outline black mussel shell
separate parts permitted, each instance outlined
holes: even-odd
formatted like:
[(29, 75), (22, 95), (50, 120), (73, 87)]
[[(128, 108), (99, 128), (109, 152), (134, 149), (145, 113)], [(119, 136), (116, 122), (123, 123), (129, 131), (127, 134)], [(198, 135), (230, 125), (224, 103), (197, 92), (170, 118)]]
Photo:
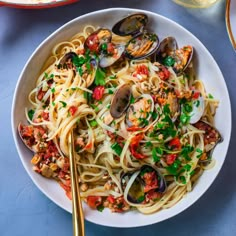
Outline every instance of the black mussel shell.
[(148, 21), (148, 19), (147, 15), (139, 13), (137, 13), (129, 16), (121, 20), (114, 25), (112, 29), (112, 32), (118, 35), (122, 36), (135, 35), (141, 32), (142, 32), (143, 28), (147, 25)]

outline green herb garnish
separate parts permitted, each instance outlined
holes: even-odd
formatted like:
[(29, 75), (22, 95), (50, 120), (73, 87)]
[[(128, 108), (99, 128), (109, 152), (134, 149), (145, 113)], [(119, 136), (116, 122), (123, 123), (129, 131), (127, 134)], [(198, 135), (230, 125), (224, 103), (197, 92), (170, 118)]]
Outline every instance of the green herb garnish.
[(122, 147), (116, 142), (112, 144), (111, 147), (115, 152), (118, 156), (120, 156), (122, 152)]
[(106, 74), (104, 69), (100, 68), (99, 67), (96, 71), (95, 80), (94, 84), (95, 82), (95, 85), (99, 86), (97, 85), (105, 85), (106, 82), (105, 81)]
[(59, 101), (62, 105), (62, 107), (66, 107), (67, 105), (67, 103), (63, 101)]
[(30, 120), (32, 120), (35, 112), (33, 109), (30, 109), (28, 112), (28, 116)]
[(168, 56), (163, 59), (163, 63), (165, 66), (169, 66), (170, 67), (174, 65), (175, 63), (175, 59), (173, 57), (169, 56)]
[(92, 127), (96, 127), (98, 124), (96, 120), (93, 120), (89, 122), (91, 126)]

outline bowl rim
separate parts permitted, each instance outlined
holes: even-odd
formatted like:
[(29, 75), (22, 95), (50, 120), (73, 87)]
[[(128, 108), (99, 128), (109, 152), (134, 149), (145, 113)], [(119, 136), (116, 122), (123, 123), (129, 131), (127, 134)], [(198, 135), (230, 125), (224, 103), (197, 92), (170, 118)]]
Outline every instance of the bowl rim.
[(229, 146), (232, 130), (232, 115), (230, 98), (229, 94), (224, 77), (217, 63), (211, 54), (208, 50), (199, 39), (188, 30), (175, 21), (157, 13), (151, 11), (132, 8), (109, 8), (87, 13), (75, 18), (64, 24), (52, 33), (38, 45), (29, 58), (26, 62), (18, 78), (13, 97), (11, 111), (11, 126), (14, 140), (17, 150), (18, 154), (25, 169), (28, 174), (34, 183), (41, 192), (45, 194), (48, 198), (67, 212), (71, 213), (71, 209), (68, 209), (51, 196), (42, 188), (32, 176), (25, 163), (21, 154), (20, 147), (17, 142), (17, 133), (15, 129), (14, 120), (14, 109), (17, 103), (16, 99), (19, 92), (18, 88), (29, 63), (35, 56), (44, 44), (46, 44), (58, 33), (66, 28), (71, 24), (84, 18), (91, 16), (95, 14), (104, 13), (114, 11), (129, 11), (130, 13), (139, 12), (145, 13), (151, 15), (155, 17), (159, 17), (182, 29), (183, 30), (196, 40), (199, 45), (203, 48), (208, 55), (217, 71), (218, 75), (222, 77), (223, 81), (222, 81), (224, 88), (223, 88), (226, 93), (224, 98), (228, 104), (229, 122), (227, 123), (229, 131), (227, 142), (225, 148), (226, 152), (224, 152), (223, 159), (221, 164), (211, 180), (208, 183), (202, 192), (196, 197), (192, 200), (186, 203), (181, 209), (177, 209), (176, 211), (171, 213), (159, 220), (155, 219), (150, 220), (150, 222), (134, 222), (129, 225), (119, 225), (114, 223), (106, 222), (95, 222), (87, 217), (86, 220), (93, 223), (105, 226), (121, 228), (125, 228), (138, 227), (145, 226), (157, 223), (173, 217), (184, 211), (192, 205), (199, 199), (201, 198), (203, 194), (207, 191), (216, 179), (225, 161), (227, 154)]

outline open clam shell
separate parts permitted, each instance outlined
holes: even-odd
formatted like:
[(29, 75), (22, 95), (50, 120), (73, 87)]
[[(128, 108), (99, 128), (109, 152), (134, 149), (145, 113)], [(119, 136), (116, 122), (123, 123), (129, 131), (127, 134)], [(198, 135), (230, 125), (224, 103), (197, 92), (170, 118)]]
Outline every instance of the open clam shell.
[(115, 24), (112, 29), (112, 32), (118, 35), (122, 36), (135, 35), (141, 32), (142, 32), (143, 28), (147, 25), (148, 21), (148, 19), (147, 15), (141, 13), (137, 13), (124, 18)]
[(152, 96), (149, 94), (142, 94), (141, 96), (136, 99), (134, 103), (130, 105), (126, 114), (126, 125), (129, 127), (142, 127), (147, 126), (151, 117), (151, 114), (154, 110), (154, 102)]
[(205, 101), (202, 95), (200, 94), (198, 98), (194, 99), (193, 99), (185, 104), (184, 103), (181, 107), (181, 114), (184, 114), (188, 116), (189, 118), (189, 122), (190, 124), (194, 124), (198, 122), (202, 117), (205, 109)]
[(193, 125), (197, 128), (201, 130), (205, 131), (204, 136), (204, 143), (205, 147), (204, 151), (207, 152), (208, 152), (214, 149), (218, 143), (222, 142), (223, 140), (223, 139), (219, 131), (213, 126), (207, 122), (203, 120), (201, 120), (196, 123)]
[(116, 53), (114, 55), (110, 55), (112, 56), (102, 54), (100, 57), (100, 59), (99, 63), (100, 67), (105, 68), (112, 65), (113, 64), (118, 60), (119, 60), (123, 53), (125, 49), (124, 45), (115, 45), (115, 49)]
[(84, 47), (92, 52), (99, 52), (100, 48), (100, 47), (102, 44), (110, 42), (112, 38), (112, 34), (110, 30), (108, 29), (106, 29), (100, 28), (88, 36), (84, 43)]
[(164, 178), (160, 173), (157, 168), (149, 165), (143, 165), (140, 169), (133, 172), (129, 172), (121, 174), (121, 184), (122, 188), (124, 191), (124, 196), (130, 203), (137, 204), (142, 204), (146, 199), (147, 201), (146, 196), (151, 192), (163, 193), (165, 192), (167, 187), (166, 182)]
[(65, 65), (70, 59), (72, 62), (73, 57), (77, 57), (77, 54), (74, 52), (69, 52), (65, 54), (61, 59), (59, 63), (59, 65), (63, 65), (61, 66)]
[(111, 100), (110, 112), (111, 116), (116, 119), (120, 118), (128, 108), (130, 103), (131, 95), (131, 88), (129, 84), (125, 84), (120, 86), (114, 95), (112, 101)]
[[(35, 140), (33, 136), (33, 128), (32, 126), (28, 126), (24, 125), (21, 123), (19, 123), (18, 128), (18, 132), (19, 136), (28, 149), (35, 153), (36, 151), (34, 147)], [(26, 131), (27, 128), (27, 135), (25, 135)]]
[(133, 59), (142, 59), (152, 55), (157, 49), (159, 45), (159, 40), (158, 36), (154, 33), (149, 33), (145, 32), (132, 38), (127, 44), (125, 48), (125, 53), (124, 53), (126, 57), (132, 60)]
[(175, 38), (170, 36), (171, 37), (167, 37), (161, 41), (158, 49), (156, 55), (156, 60), (162, 64), (166, 66), (172, 67), (174, 71), (178, 74), (181, 74), (189, 65), (192, 59), (193, 55), (193, 47), (191, 46), (185, 46), (179, 49), (178, 46), (177, 42)]

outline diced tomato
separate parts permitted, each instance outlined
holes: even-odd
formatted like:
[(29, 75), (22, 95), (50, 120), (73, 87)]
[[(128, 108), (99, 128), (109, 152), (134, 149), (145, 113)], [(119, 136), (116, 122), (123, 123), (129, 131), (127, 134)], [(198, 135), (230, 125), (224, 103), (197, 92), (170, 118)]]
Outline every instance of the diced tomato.
[(71, 201), (72, 199), (72, 193), (73, 192), (69, 191), (67, 193), (66, 191), (66, 195)]
[(64, 171), (60, 171), (58, 175), (59, 178), (64, 179), (66, 174)]
[(166, 157), (166, 163), (169, 165), (173, 164), (177, 157), (177, 154), (167, 154)]
[(175, 139), (174, 137), (171, 141), (170, 140), (168, 144), (172, 150), (180, 150), (181, 148), (181, 143), (179, 138), (177, 136)]
[(156, 190), (153, 190), (149, 191), (146, 195), (146, 199), (151, 200), (159, 199), (161, 197), (161, 193), (154, 191)]
[(144, 174), (143, 179), (145, 183), (144, 190), (145, 193), (153, 189), (156, 189), (158, 186), (158, 181), (157, 176), (155, 172), (155, 171), (151, 172), (148, 172)]
[(158, 75), (161, 80), (165, 80), (169, 79), (170, 75), (170, 71), (165, 67), (163, 67), (165, 66), (161, 67), (160, 71), (157, 72)]
[(142, 65), (138, 65), (136, 70), (137, 74), (141, 74), (149, 76), (147, 75), (149, 75), (149, 71), (147, 66), (143, 64)]
[(135, 131), (139, 131), (143, 129), (144, 128), (133, 126), (130, 127), (129, 128), (128, 126), (127, 131), (132, 131), (130, 132)]
[(99, 86), (95, 87), (95, 88), (93, 92), (93, 97), (95, 100), (99, 100), (102, 99), (103, 95), (105, 91), (105, 87), (103, 86)]
[(198, 99), (200, 95), (200, 92), (195, 90), (192, 96), (193, 98), (194, 99)]
[(47, 112), (43, 111), (42, 116), (44, 120), (48, 121), (49, 119), (49, 112)]
[(63, 158), (65, 159), (64, 164), (62, 170), (67, 173), (70, 167), (69, 160), (68, 158)]
[(70, 106), (69, 111), (72, 117), (74, 114), (75, 114), (78, 108), (75, 106)]
[(115, 50), (115, 47), (113, 43), (108, 43), (107, 46), (107, 53), (113, 55)]
[(71, 191), (71, 186), (63, 184), (64, 183), (60, 182), (60, 186), (67, 192)]
[(137, 152), (138, 147), (141, 140), (143, 139), (144, 135), (142, 132), (141, 134), (139, 134), (132, 138), (130, 145), (130, 149), (132, 156), (138, 159), (143, 159), (147, 157), (147, 156)]
[(90, 207), (94, 209), (102, 203), (102, 197), (100, 196), (88, 196), (87, 198), (87, 202)]
[(33, 135), (33, 130), (34, 132), (33, 127), (34, 126), (31, 126), (21, 125), (20, 128), (21, 135), (23, 138), (30, 137)]
[(89, 142), (85, 147), (85, 149), (91, 149), (93, 147), (93, 143), (91, 142)]
[(39, 127), (34, 127), (33, 132), (34, 132), (34, 136), (36, 140), (41, 141), (43, 137), (46, 132), (46, 130), (41, 126), (37, 126)]
[(98, 34), (93, 34), (89, 36), (86, 42), (87, 47), (91, 50), (90, 51), (94, 52), (98, 52), (99, 50), (99, 39), (97, 35)]
[(85, 53), (85, 49), (79, 49), (78, 51), (77, 49), (77, 54), (80, 55), (84, 55)]
[(54, 154), (57, 154), (58, 152), (58, 150), (56, 146), (52, 140), (51, 139), (48, 143), (48, 151)]
[(109, 203), (114, 204), (115, 202), (115, 198), (111, 195), (110, 195), (107, 197), (107, 201), (109, 201)]
[(40, 102), (42, 100), (46, 92), (47, 91), (42, 91), (42, 88), (40, 88), (40, 91), (39, 89), (37, 96), (37, 98)]

